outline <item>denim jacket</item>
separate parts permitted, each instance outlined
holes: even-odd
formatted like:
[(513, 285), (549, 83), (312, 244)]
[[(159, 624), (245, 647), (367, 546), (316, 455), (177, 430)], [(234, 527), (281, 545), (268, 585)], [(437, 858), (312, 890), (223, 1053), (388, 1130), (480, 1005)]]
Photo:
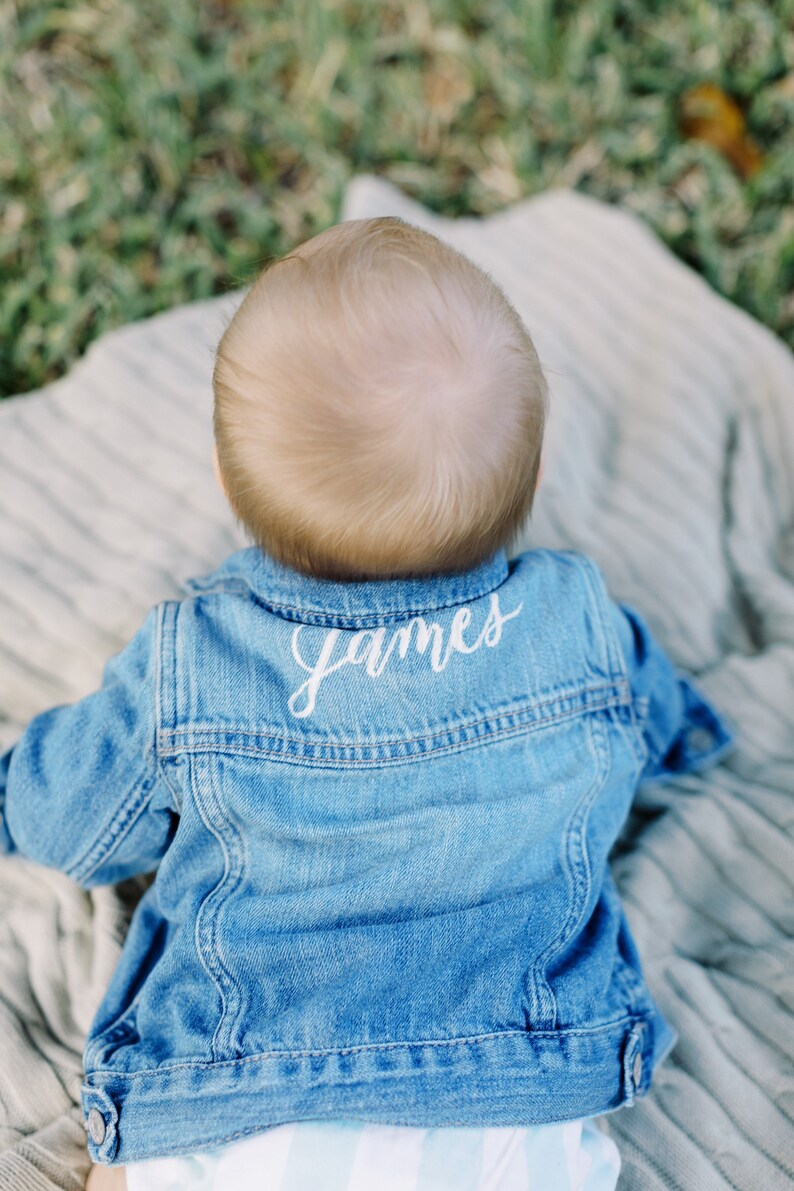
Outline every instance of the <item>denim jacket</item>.
[(579, 553), (534, 549), (509, 562), (502, 551), (465, 574), (344, 583), (303, 576), (252, 548), (235, 553), (210, 577), (189, 583), (189, 597), (155, 607), (126, 648), (108, 663), (100, 691), (37, 717), (0, 763), (3, 847), (64, 871), (86, 887), (157, 869), (157, 876), (136, 909), (122, 956), (86, 1042), (83, 1102), (93, 1160), (114, 1163), (200, 1150), (291, 1120), (340, 1118), (420, 1126), (541, 1124), (600, 1114), (642, 1096), (674, 1037), (649, 993), (606, 860), (640, 781), (664, 779), (716, 761), (731, 746), (731, 730), (688, 678), (676, 672), (637, 613), (610, 600), (598, 567)]

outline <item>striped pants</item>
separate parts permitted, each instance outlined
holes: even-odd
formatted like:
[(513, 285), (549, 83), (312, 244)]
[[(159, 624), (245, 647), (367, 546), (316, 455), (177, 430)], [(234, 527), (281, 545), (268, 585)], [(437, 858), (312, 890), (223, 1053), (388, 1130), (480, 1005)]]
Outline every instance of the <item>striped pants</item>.
[(457, 1128), (427, 1129), (370, 1125), (356, 1122), (306, 1122), (276, 1127), (219, 1149), (184, 1157), (134, 1163), (126, 1168), (128, 1191), (614, 1191), (621, 1163), (616, 1146), (591, 1120), (529, 1128)]

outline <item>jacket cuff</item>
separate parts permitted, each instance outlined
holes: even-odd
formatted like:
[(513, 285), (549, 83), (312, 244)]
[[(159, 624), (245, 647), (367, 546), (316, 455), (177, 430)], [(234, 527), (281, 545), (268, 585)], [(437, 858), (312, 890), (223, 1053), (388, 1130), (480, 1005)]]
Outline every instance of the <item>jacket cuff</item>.
[(714, 707), (688, 674), (677, 672), (678, 685), (683, 702), (683, 710), (680, 730), (660, 765), (660, 772), (645, 780), (664, 780), (670, 776), (692, 772), (714, 765), (733, 749), (736, 739), (734, 730), (728, 719)]

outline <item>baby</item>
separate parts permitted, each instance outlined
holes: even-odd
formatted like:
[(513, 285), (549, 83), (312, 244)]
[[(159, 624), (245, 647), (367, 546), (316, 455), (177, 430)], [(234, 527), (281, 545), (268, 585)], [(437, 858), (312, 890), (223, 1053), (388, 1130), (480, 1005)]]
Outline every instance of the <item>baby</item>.
[(88, 1187), (237, 1191), (615, 1188), (618, 1150), (592, 1119), (642, 1097), (675, 1038), (647, 989), (606, 860), (641, 780), (661, 780), (716, 761), (732, 743), (727, 725), (689, 680), (675, 671), (636, 612), (611, 602), (597, 566), (580, 554), (538, 549), (507, 559), (531, 509), (539, 474), (548, 393), (529, 333), (500, 290), (481, 270), (435, 238), (394, 218), (347, 222), (319, 235), (261, 274), (221, 339), (214, 375), (216, 466), (229, 503), (255, 544), (153, 611), (127, 647), (109, 662), (99, 692), (37, 717), (0, 764), (3, 847), (62, 869), (86, 887), (158, 869), (134, 916), (122, 957), (86, 1042), (83, 1105), (93, 1168)]

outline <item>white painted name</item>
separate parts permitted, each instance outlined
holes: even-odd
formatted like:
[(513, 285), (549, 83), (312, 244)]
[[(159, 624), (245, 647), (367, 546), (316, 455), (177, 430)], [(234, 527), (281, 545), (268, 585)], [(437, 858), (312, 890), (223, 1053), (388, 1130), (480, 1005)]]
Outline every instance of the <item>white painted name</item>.
[(417, 655), (427, 655), (433, 672), (439, 673), (445, 669), (453, 654), (472, 654), (483, 646), (495, 647), (501, 639), (504, 624), (520, 613), (523, 603), (507, 614), (500, 611), (498, 593), (490, 594), (489, 608), (479, 633), (469, 644), (463, 636), (471, 624), (472, 614), (469, 606), (459, 607), (448, 628), (446, 640), (444, 626), (418, 616), (392, 631), (387, 643), (388, 626), (361, 630), (351, 636), (345, 631), (341, 649), (336, 648), (344, 631), (337, 628), (327, 630), (314, 660), (309, 660), (302, 655), (298, 638), (307, 625), (298, 625), (292, 633), (291, 648), (295, 662), (310, 676), (289, 696), (288, 707), (295, 717), (306, 717), (314, 711), (320, 686), (329, 675), (347, 666), (362, 666), (369, 677), (375, 680), (381, 676), (396, 652), (404, 660), (412, 646)]

